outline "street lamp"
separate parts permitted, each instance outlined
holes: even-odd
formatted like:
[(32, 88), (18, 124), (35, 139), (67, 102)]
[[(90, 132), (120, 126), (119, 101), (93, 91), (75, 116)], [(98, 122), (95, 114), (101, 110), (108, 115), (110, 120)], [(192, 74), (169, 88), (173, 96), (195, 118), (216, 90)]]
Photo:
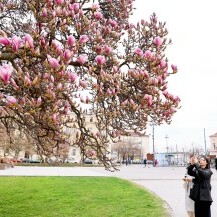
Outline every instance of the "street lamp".
[(205, 127), (204, 129), (204, 139), (205, 151), (205, 156), (207, 154), (206, 141), (206, 136)]
[(167, 147), (166, 145), (167, 153), (168, 154), (169, 147), (168, 144), (168, 137), (169, 139), (168, 135), (165, 136), (166, 142)]
[(169, 165), (169, 157), (168, 152), (169, 148), (168, 143), (168, 137), (169, 139), (168, 135), (165, 136), (166, 142), (167, 147), (166, 145), (167, 153), (167, 165)]

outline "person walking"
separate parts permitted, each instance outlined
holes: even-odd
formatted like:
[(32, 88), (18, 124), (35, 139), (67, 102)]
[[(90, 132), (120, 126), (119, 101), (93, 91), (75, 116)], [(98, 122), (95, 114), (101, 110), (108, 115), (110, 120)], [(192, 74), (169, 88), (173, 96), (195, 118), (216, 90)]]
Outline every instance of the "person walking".
[(147, 161), (145, 157), (143, 161), (144, 167), (146, 167), (147, 163)]
[[(211, 211), (210, 207), (212, 203), (211, 192), (211, 186), (210, 182), (212, 174), (213, 174), (211, 170), (210, 169), (210, 162), (208, 158), (204, 156), (200, 157), (199, 162), (196, 156), (193, 156), (190, 162), (192, 164), (187, 168), (188, 174), (189, 175), (195, 177), (193, 180), (194, 185), (190, 193), (190, 197), (192, 199), (195, 201), (195, 217), (211, 217)], [(191, 194), (191, 192), (194, 193), (195, 194)]]
[(158, 160), (156, 158), (154, 161), (154, 166), (155, 168), (158, 164)]
[(191, 177), (185, 176), (184, 180), (183, 178), (184, 183), (185, 195), (185, 205), (188, 216), (189, 217), (195, 217), (194, 207), (195, 205), (194, 206), (194, 202), (190, 197), (189, 199), (190, 189), (192, 189), (193, 185), (193, 179)]
[[(185, 176), (183, 179), (184, 183), (183, 186), (185, 190), (185, 205), (188, 216), (189, 217), (195, 217), (194, 207), (195, 205), (194, 206), (194, 201), (189, 197), (190, 193), (190, 189), (192, 189), (193, 185), (193, 178), (192, 176), (188, 176), (186, 173)], [(189, 159), (189, 164), (187, 165), (191, 165), (192, 157), (194, 155), (191, 155)]]

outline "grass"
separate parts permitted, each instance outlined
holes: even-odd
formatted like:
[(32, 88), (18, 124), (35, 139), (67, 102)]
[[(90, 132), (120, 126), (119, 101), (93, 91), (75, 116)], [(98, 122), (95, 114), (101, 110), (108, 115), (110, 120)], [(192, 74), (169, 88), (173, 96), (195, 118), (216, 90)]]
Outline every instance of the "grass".
[(139, 187), (125, 180), (111, 177), (0, 177), (0, 193), (1, 197), (0, 202), (0, 217), (74, 217), (157, 217), (163, 217), (168, 216), (165, 211), (163, 202), (159, 198)]

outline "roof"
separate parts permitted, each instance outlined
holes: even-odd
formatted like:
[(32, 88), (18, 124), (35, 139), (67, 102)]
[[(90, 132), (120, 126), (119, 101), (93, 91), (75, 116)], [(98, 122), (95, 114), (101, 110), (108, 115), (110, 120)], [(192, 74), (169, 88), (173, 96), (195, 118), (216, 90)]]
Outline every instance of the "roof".
[(217, 133), (214, 134), (209, 137), (217, 137)]

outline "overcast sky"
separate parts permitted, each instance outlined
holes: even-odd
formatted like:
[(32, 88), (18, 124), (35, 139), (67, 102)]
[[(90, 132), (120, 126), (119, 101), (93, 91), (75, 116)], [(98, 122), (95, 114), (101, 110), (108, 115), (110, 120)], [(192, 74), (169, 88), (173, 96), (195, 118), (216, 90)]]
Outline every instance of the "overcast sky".
[(176, 145), (180, 151), (182, 147), (189, 148), (199, 146), (204, 149), (204, 130), (205, 128), (206, 142), (209, 149), (210, 144), (210, 140), (209, 136), (217, 132), (217, 24), (217, 16), (215, 4), (215, 0), (204, 1), (200, 0), (184, 0), (180, 1), (176, 0), (151, 0), (147, 1), (143, 0), (136, 0), (133, 5), (137, 8), (132, 19), (136, 21), (143, 19), (149, 19), (150, 15), (154, 12), (156, 13), (159, 21), (166, 22), (166, 26), (169, 32), (169, 36), (173, 42), (166, 52), (170, 63), (177, 64), (179, 72), (170, 79), (168, 84), (169, 90), (172, 94), (177, 95), (181, 98), (181, 104), (182, 108), (177, 112), (173, 118), (171, 125), (163, 125), (155, 128), (155, 143), (157, 151), (166, 151), (166, 141), (165, 136), (168, 135), (168, 141), (169, 147), (175, 149)]

